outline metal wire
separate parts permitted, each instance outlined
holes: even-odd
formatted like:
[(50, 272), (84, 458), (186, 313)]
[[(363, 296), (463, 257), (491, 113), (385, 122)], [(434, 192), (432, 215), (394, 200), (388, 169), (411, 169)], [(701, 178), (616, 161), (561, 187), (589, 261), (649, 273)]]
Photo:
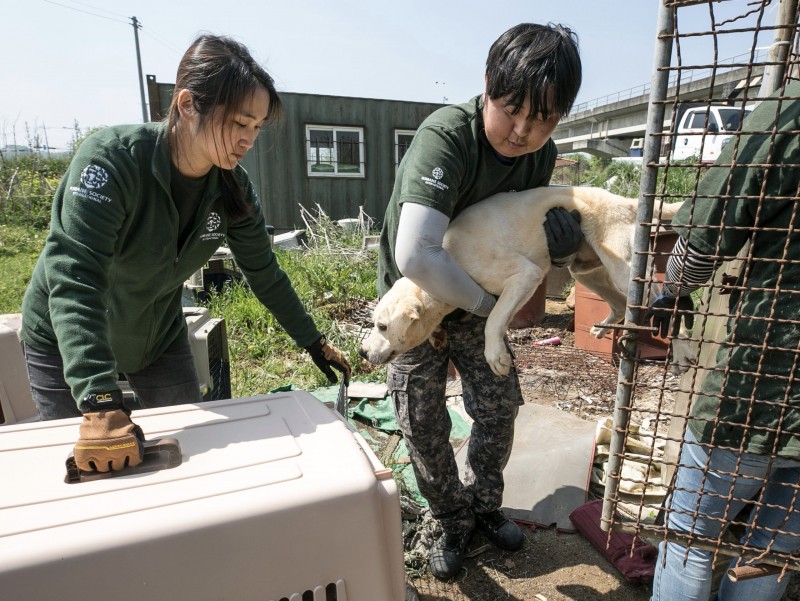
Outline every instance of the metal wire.
[[(737, 257), (724, 254), (719, 245), (711, 255), (722, 264), (713, 282), (694, 295), (696, 310), (691, 343), (700, 360), (676, 383), (667, 360), (658, 365), (640, 359), (643, 317), (652, 294), (664, 279), (664, 265), (671, 253), (658, 248), (659, 237), (668, 232), (655, 218), (664, 202), (688, 201), (692, 213), (705, 203), (726, 197), (698, 193), (700, 180), (713, 169), (726, 174), (729, 192), (748, 158), (744, 136), (759, 135), (775, 140), (777, 128), (722, 130), (715, 124), (714, 107), (738, 107), (741, 116), (755, 103), (768, 102), (775, 106), (776, 118), (782, 104), (798, 98), (787, 94), (775, 100), (764, 100), (798, 76), (800, 36), (797, 0), (784, 0), (775, 12), (768, 0), (742, 3), (737, 14), (717, 17), (718, 2), (711, 0), (663, 1), (660, 11), (645, 142), (632, 275), (623, 330), (616, 389), (613, 431), (610, 448), (602, 519), (605, 530), (623, 530), (655, 540), (677, 541), (685, 545), (740, 559), (732, 577), (740, 579), (800, 569), (800, 558), (774, 549), (775, 536), (800, 537), (800, 533), (785, 530), (786, 519), (776, 527), (761, 529), (770, 540), (766, 548), (756, 545), (746, 527), (752, 514), (779, 509), (790, 515), (800, 494), (800, 482), (784, 484), (791, 501), (786, 508), (767, 502), (764, 491), (775, 484), (765, 478), (758, 482), (761, 491), (752, 498), (738, 498), (732, 494), (722, 496), (731, 515), (735, 506), (744, 508), (724, 520), (719, 537), (704, 537), (693, 530), (688, 534), (671, 531), (665, 525), (670, 511), (663, 497), (659, 502), (660, 514), (655, 520), (643, 518), (653, 503), (648, 477), (656, 471), (669, 483), (680, 464), (688, 420), (695, 419), (695, 430), (703, 430), (707, 440), (729, 440), (724, 433), (736, 428), (745, 439), (762, 438), (776, 450), (793, 437), (800, 437), (800, 420), (789, 420), (800, 377), (800, 317), (785, 308), (797, 306), (798, 285), (784, 276), (800, 264), (789, 248), (800, 243), (800, 193), (791, 189), (769, 197), (765, 184), (737, 198), (755, 211), (755, 223), (778, 202), (793, 204), (793, 213), (787, 227), (728, 226), (723, 212), (719, 226), (692, 226), (697, 230), (717, 228), (723, 236), (738, 236), (747, 242)], [(680, 142), (679, 121), (688, 101), (706, 110), (696, 157), (678, 161), (673, 157)], [(734, 64), (717, 64), (718, 44), (729, 36), (749, 36), (749, 57)], [(799, 168), (797, 157), (785, 157), (771, 149), (766, 160), (747, 164), (768, 174)], [(726, 413), (702, 419), (690, 416), (690, 407), (701, 399), (739, 409), (734, 420)], [(689, 10), (708, 12), (707, 31), (680, 31), (681, 16)], [(632, 445), (632, 425), (648, 421), (651, 450)], [(732, 148), (731, 161), (713, 163), (706, 155), (723, 137)], [(683, 61), (685, 46), (704, 40), (711, 49), (708, 57)], [(783, 248), (781, 256), (763, 258), (755, 248), (767, 238)], [(753, 318), (744, 299), (760, 296), (765, 310)], [(700, 71), (711, 72), (703, 96), (694, 84)], [(700, 445), (741, 453), (745, 445), (722, 443)], [(758, 416), (769, 408), (782, 417), (775, 424), (760, 421)], [(751, 478), (737, 469), (721, 474), (742, 482)], [(732, 358), (749, 353), (748, 361), (716, 361), (719, 352)], [(736, 68), (740, 81), (719, 83)], [(761, 282), (763, 270), (774, 270), (776, 278)], [(771, 37), (772, 44), (766, 55), (760, 50)], [(640, 471), (625, 469), (634, 463), (646, 466)], [(696, 511), (689, 515), (694, 522), (703, 515)], [(708, 466), (701, 467), (703, 480), (709, 475)], [(734, 393), (730, 382), (742, 383)], [(747, 343), (737, 340), (748, 333)]]

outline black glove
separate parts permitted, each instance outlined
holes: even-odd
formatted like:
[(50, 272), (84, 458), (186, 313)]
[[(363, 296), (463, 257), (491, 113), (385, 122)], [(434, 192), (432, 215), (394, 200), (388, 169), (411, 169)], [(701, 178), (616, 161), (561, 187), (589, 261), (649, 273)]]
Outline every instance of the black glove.
[[(645, 315), (645, 322), (658, 329), (659, 337), (666, 338), (669, 332), (672, 336), (677, 336), (682, 318), (687, 328), (693, 328), (695, 308), (690, 296), (682, 296), (676, 297), (662, 294), (653, 301)], [(674, 313), (676, 321), (669, 327)]]
[(578, 210), (567, 211), (562, 206), (548, 210), (544, 226), (551, 262), (554, 267), (564, 267), (571, 263), (584, 237), (580, 227), (581, 217)]
[(331, 368), (332, 366), (344, 374), (345, 385), (349, 385), (349, 379), (351, 371), (351, 367), (341, 351), (327, 342), (325, 336), (323, 336), (311, 345), (305, 348), (317, 366), (326, 376), (331, 384), (335, 384), (338, 380), (336, 375)]

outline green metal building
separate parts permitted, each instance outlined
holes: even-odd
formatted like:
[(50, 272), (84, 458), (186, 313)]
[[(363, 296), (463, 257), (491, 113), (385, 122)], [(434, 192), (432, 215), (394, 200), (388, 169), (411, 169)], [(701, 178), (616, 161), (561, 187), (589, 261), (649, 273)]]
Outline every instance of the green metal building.
[[(252, 149), (242, 162), (259, 192), (267, 221), (275, 227), (276, 233), (304, 228), (300, 205), (315, 215), (319, 206), (331, 219), (357, 218), (361, 209), (380, 225), (392, 190), (397, 167), (419, 124), (442, 104), (295, 93), (279, 93), (285, 110), (280, 122), (264, 129)], [(160, 120), (166, 115), (174, 84), (158, 83), (153, 75), (147, 76), (151, 120)]]

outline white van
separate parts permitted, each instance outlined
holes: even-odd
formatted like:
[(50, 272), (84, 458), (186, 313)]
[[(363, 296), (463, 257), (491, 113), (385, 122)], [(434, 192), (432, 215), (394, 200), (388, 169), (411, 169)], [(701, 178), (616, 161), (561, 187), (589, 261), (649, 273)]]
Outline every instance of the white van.
[(753, 106), (738, 107), (727, 105), (706, 105), (686, 108), (679, 118), (670, 158), (674, 160), (680, 160), (700, 157), (701, 162), (715, 162), (726, 142), (732, 137), (732, 133), (739, 130), (743, 119), (753, 111)]

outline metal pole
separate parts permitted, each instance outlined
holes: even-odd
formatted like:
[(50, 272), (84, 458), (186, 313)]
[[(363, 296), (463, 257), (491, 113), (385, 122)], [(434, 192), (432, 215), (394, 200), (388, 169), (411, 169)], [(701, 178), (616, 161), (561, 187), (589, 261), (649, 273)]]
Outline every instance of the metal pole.
[[(662, 0), (659, 7), (656, 41), (643, 153), (643, 165), (637, 213), (637, 228), (635, 232), (631, 270), (631, 280), (629, 284), (625, 325), (639, 324), (640, 309), (632, 307), (642, 305), (644, 282), (635, 280), (646, 275), (647, 261), (647, 251), (649, 247), (653, 209), (653, 195), (657, 184), (658, 166), (660, 153), (661, 137), (652, 135), (663, 130), (665, 107), (662, 101), (666, 98), (669, 80), (669, 71), (664, 68), (670, 65), (673, 41), (674, 25), (673, 9), (666, 6), (666, 0)], [(610, 531), (614, 507), (611, 500), (616, 497), (619, 486), (621, 462), (627, 428), (635, 362), (632, 353), (627, 351), (635, 347), (638, 336), (634, 327), (623, 336), (625, 340), (621, 354), (614, 413), (614, 427), (611, 436), (608, 465), (608, 475), (605, 488), (601, 524), (603, 531)]]
[(51, 157), (50, 153), (50, 149), (49, 142), (47, 134), (47, 128), (45, 124), (43, 122), (42, 127), (43, 133), (45, 141), (45, 145), (48, 159)]
[(780, 88), (786, 75), (785, 70), (788, 56), (795, 31), (792, 25), (796, 25), (798, 0), (780, 0), (775, 23), (779, 28), (775, 30), (774, 38), (767, 55), (767, 62), (777, 64), (766, 64), (762, 82), (759, 92), (760, 97), (767, 97)]
[(140, 27), (137, 17), (133, 16), (131, 19), (134, 31), (136, 53), (138, 70), (138, 78), (140, 90), (140, 96), (141, 102), (143, 123), (147, 123), (149, 121), (147, 113), (143, 78), (139, 43), (138, 30)]

